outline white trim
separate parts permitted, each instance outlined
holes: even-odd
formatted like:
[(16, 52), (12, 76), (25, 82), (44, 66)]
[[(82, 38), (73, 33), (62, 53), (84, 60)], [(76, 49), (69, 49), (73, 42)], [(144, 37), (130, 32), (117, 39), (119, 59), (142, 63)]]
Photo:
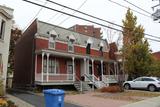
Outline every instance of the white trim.
[(66, 44), (68, 43), (63, 41), (57, 40), (55, 41), (57, 42)]
[(49, 40), (49, 38), (40, 36), (36, 36), (34, 37), (38, 39)]

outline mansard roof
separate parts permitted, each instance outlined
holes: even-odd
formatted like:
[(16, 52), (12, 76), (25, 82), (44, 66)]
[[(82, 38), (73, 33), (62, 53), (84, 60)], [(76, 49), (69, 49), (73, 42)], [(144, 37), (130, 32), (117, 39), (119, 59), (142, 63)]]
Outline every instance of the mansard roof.
[(74, 43), (78, 45), (85, 46), (86, 48), (88, 41), (93, 42), (91, 45), (91, 47), (95, 49), (99, 49), (102, 44), (103, 44), (103, 48), (104, 46), (103, 50), (106, 51), (108, 51), (108, 45), (107, 40), (97, 38), (89, 36), (75, 32), (69, 29), (63, 28), (59, 26), (53, 25), (45, 22), (39, 21), (37, 19), (37, 32), (40, 36), (44, 37), (49, 38), (50, 35), (49, 32), (55, 30), (53, 31), (57, 33), (57, 37), (56, 39), (60, 41), (68, 42), (68, 40), (70, 36), (75, 39)]

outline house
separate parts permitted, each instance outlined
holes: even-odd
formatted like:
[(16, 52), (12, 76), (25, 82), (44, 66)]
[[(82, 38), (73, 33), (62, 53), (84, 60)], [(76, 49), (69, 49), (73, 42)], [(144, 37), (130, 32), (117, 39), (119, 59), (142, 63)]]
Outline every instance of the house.
[(76, 32), (71, 29), (62, 28), (62, 27), (43, 22), (36, 19), (26, 30), (20, 40), (17, 42), (15, 50), (15, 63), (14, 82), (14, 86), (30, 86), (37, 85), (41, 86), (56, 85), (73, 85), (77, 86), (77, 82), (80, 86), (80, 84), (83, 80), (87, 87), (90, 84), (94, 85), (97, 87), (101, 87), (108, 84), (110, 82), (117, 82), (115, 81), (109, 81), (110, 76), (114, 77), (117, 75), (108, 75), (108, 66), (111, 62), (109, 59), (109, 46), (107, 41), (103, 39), (80, 33)]
[(79, 25), (77, 24), (69, 28), (70, 29), (76, 32), (86, 35), (98, 38), (101, 38), (101, 33), (102, 35), (101, 30), (101, 28), (95, 28), (94, 26), (90, 25)]
[(12, 26), (13, 22), (12, 24), (13, 13), (13, 9), (10, 8), (5, 6), (0, 5), (0, 71), (1, 79), (3, 79), (3, 83), (4, 87), (6, 86), (6, 82), (7, 70), (8, 61), (9, 49), (10, 39), (10, 35)]
[(153, 58), (157, 59), (155, 60), (160, 60), (160, 51), (152, 53)]

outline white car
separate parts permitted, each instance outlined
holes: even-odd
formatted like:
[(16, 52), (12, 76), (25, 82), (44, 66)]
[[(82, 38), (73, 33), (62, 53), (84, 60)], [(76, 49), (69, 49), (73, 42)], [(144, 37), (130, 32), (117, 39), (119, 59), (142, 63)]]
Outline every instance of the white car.
[(139, 77), (131, 81), (125, 81), (123, 84), (124, 88), (127, 89), (135, 88), (136, 89), (148, 89), (150, 91), (155, 91), (159, 89), (160, 89), (160, 78), (156, 77)]

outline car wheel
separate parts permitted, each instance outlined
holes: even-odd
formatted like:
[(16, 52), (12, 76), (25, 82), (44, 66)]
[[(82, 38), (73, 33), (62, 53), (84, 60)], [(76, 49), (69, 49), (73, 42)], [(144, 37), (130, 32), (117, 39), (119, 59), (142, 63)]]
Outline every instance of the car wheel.
[(154, 92), (156, 89), (157, 88), (153, 85), (149, 85), (148, 88), (149, 91)]
[(128, 90), (130, 89), (130, 84), (125, 84), (124, 87), (127, 91)]

